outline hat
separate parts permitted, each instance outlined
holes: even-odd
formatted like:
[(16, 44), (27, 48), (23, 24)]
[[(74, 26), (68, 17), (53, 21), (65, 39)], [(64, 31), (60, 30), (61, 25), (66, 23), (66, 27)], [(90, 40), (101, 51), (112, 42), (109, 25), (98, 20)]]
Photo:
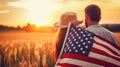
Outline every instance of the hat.
[(68, 27), (68, 25), (70, 22), (76, 25), (78, 25), (82, 23), (84, 21), (80, 20), (82, 21), (77, 20), (77, 18), (76, 13), (71, 12), (67, 12), (63, 14), (62, 15), (60, 18), (60, 22), (56, 22), (54, 25), (55, 27), (60, 28), (64, 28)]

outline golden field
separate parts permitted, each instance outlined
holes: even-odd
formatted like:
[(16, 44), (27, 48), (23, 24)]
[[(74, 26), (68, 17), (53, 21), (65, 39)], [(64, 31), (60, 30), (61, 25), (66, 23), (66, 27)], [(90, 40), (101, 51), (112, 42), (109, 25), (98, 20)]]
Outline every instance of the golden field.
[[(55, 50), (54, 50), (55, 48), (54, 41), (56, 34), (56, 32), (52, 33), (51, 32), (45, 33), (29, 32), (11, 32), (5, 33), (7, 32), (1, 32), (0, 35), (0, 67), (54, 67), (55, 62), (54, 61)], [(120, 33), (118, 32), (115, 33), (115, 34), (119, 42), (120, 45)]]
[(53, 67), (55, 63), (54, 60), (54, 54), (55, 56), (54, 49), (54, 45), (53, 43), (56, 33), (52, 33), (48, 32), (49, 33), (44, 33), (28, 32), (9, 32), (7, 33), (3, 32), (1, 33), (0, 34), (0, 65), (1, 65), (0, 67)]

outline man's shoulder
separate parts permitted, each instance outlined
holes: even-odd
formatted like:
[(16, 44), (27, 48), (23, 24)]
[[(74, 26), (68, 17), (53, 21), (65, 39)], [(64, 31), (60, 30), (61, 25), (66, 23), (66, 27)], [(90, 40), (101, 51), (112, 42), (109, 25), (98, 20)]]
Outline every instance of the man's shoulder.
[(95, 32), (100, 30), (104, 27), (102, 27), (99, 25), (92, 25), (86, 28), (86, 30), (93, 32)]
[(104, 33), (113, 35), (115, 34), (102, 26), (98, 25), (93, 25), (85, 29), (91, 32), (97, 34), (102, 33), (106, 34)]
[(100, 25), (91, 25), (93, 26), (88, 26), (90, 27), (86, 28), (86, 30), (90, 30), (91, 32), (91, 30), (96, 31), (98, 30), (101, 31), (112, 32)]

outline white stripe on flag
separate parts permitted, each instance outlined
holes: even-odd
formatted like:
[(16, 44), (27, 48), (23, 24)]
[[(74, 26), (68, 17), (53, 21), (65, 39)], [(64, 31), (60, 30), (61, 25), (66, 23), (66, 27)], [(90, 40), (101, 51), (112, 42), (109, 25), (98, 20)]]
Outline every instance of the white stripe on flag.
[(54, 67), (60, 67), (62, 66), (57, 66), (57, 65)]
[(92, 63), (85, 61), (74, 59), (68, 58), (64, 58), (60, 60), (59, 63), (66, 63), (79, 66), (85, 67), (89, 67), (87, 66), (92, 67), (104, 67), (104, 66)]
[(107, 49), (101, 46), (94, 43), (93, 46), (95, 48), (103, 51), (111, 55), (112, 56), (117, 57), (115, 58), (120, 58), (120, 57), (112, 53), (110, 53), (112, 52)]
[(110, 48), (114, 51), (120, 55), (120, 51), (115, 48), (108, 43), (102, 40), (97, 37), (94, 37), (94, 40), (99, 43), (99, 42), (104, 45), (105, 45)]
[(107, 56), (106, 56), (92, 52), (90, 52), (89, 57), (95, 58), (100, 60), (108, 62), (116, 65), (120, 66), (120, 62)]

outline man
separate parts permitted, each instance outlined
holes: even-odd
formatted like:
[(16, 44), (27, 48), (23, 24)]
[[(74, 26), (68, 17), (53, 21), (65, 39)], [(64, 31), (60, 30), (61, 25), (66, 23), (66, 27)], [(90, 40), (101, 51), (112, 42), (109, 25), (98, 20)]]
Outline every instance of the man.
[(85, 29), (93, 33), (106, 39), (112, 42), (113, 43), (117, 44), (117, 40), (112, 32), (99, 25), (99, 21), (101, 20), (101, 9), (96, 5), (90, 5), (86, 7), (85, 10), (85, 24), (87, 28)]

